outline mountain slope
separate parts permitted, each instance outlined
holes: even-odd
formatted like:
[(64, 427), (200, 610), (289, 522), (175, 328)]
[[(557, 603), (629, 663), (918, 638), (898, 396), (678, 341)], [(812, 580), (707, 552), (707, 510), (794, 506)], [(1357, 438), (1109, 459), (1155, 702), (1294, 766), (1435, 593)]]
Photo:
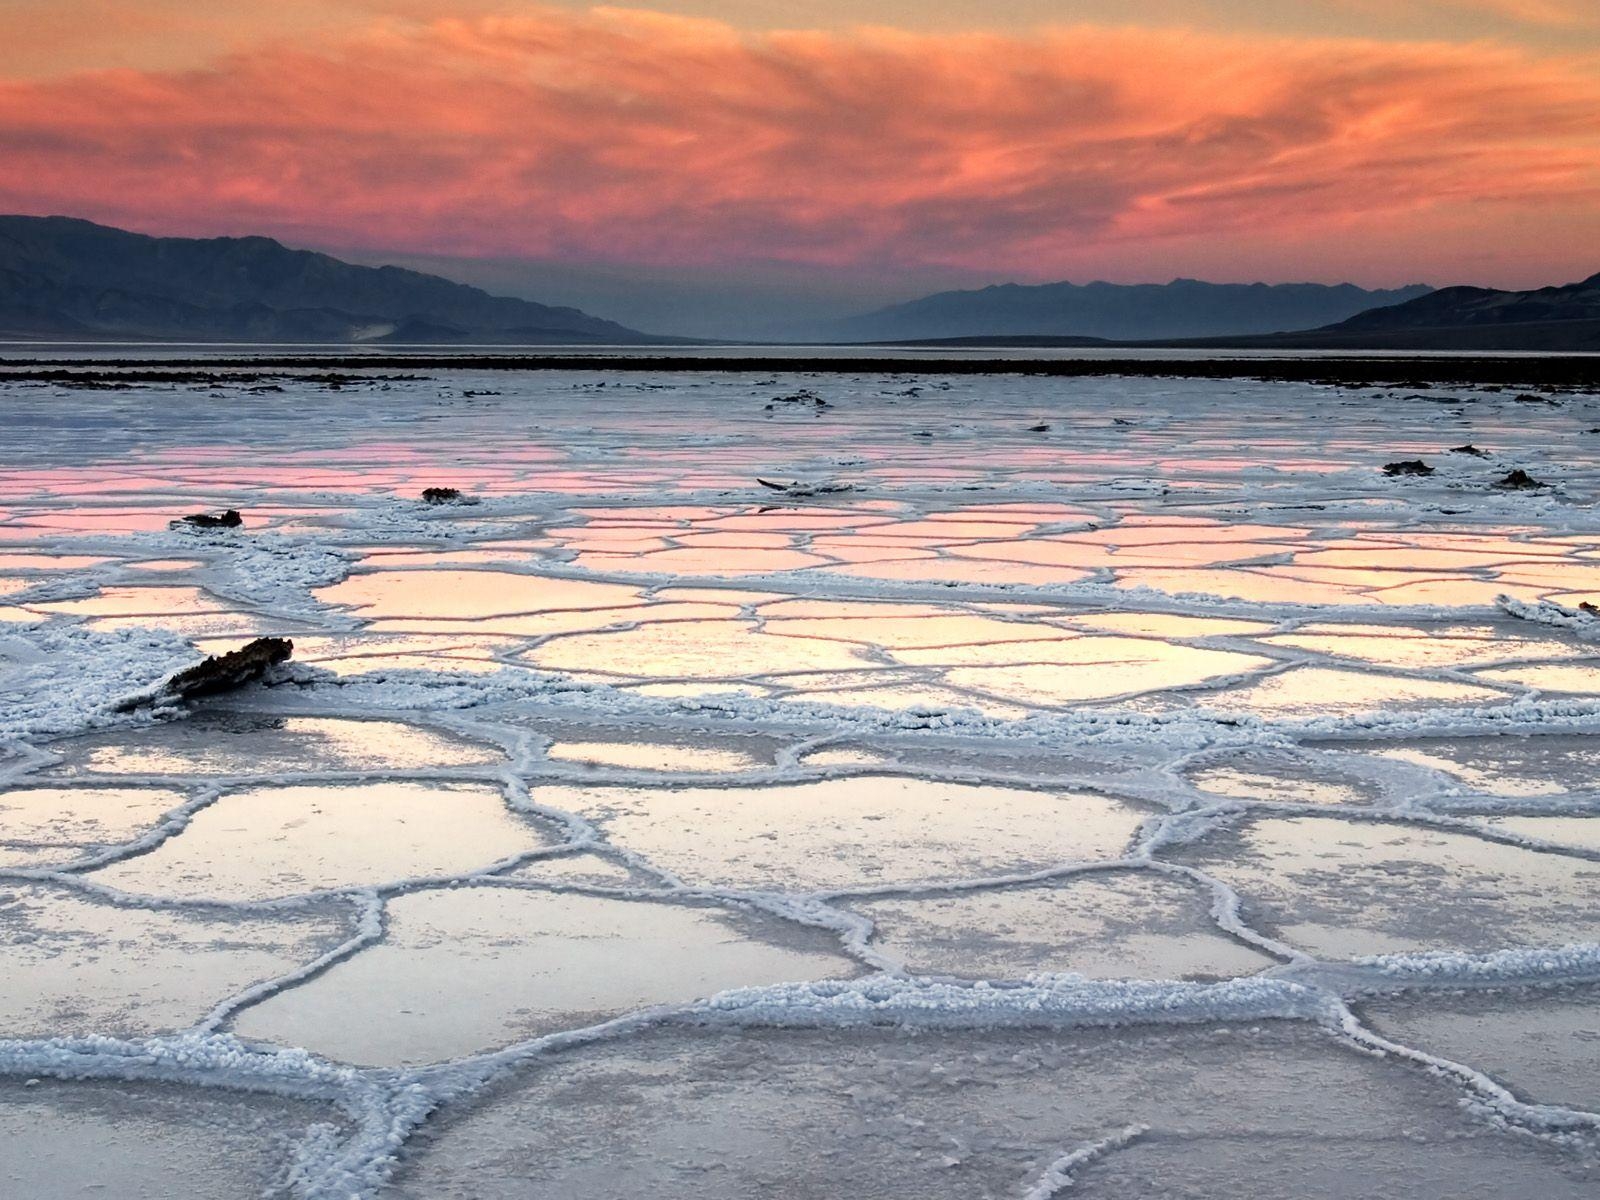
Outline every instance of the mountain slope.
[(150, 237), (71, 218), (0, 216), (0, 337), (108, 337), (298, 341), (474, 341), (539, 343), (651, 341), (647, 335), (573, 309), (496, 296), (445, 279), (395, 267), (362, 268), (319, 253), (295, 250), (264, 237), (198, 239)]
[(1600, 273), (1580, 282), (1525, 291), (1507, 291), (1470, 287), (1448, 287), (1405, 303), (1361, 313), (1327, 328), (1328, 332), (1349, 332), (1471, 328), (1545, 324), (1555, 322), (1600, 320)]
[(1181, 278), (1165, 285), (1053, 284), (1031, 286), (1008, 284), (971, 291), (947, 291), (836, 323), (827, 336), (853, 341), (991, 336), (1082, 336), (1124, 340), (1199, 337), (1268, 333), (1326, 325), (1378, 306), (1411, 300), (1430, 292), (1423, 284), (1390, 291), (1371, 291), (1348, 284), (1215, 284)]

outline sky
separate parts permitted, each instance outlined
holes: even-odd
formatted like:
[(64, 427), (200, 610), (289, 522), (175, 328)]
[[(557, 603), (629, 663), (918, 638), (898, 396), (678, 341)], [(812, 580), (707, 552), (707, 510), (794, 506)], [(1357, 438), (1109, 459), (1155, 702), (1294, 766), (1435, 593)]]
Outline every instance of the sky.
[(475, 0), (0, 0), (0, 211), (81, 216), (145, 232), (191, 236), (261, 233), (363, 262), (398, 262), (666, 332), (757, 335), (949, 287), (1007, 281), (1204, 279), (1533, 286), (1585, 277), (1600, 268), (1600, 0), (880, 0), (674, 0), (638, 8)]

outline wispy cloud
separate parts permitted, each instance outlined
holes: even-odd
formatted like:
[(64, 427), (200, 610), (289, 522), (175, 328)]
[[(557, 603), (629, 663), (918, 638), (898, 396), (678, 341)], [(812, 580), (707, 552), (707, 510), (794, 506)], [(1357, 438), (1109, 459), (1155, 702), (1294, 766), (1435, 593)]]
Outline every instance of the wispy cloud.
[(889, 29), (748, 34), (719, 23), (614, 8), (377, 24), (332, 46), (275, 44), (184, 72), (114, 71), (0, 85), (0, 207), (14, 211), (64, 211), (176, 232), (261, 230), (319, 243), (462, 254), (673, 263), (776, 259), (796, 262), (977, 265), (1038, 273), (1095, 247), (1198, 238), (1302, 238), (1357, 221), (1415, 222), (1432, 211), (1490, 228), (1536, 226), (1549, 208), (1600, 214), (1600, 72), (1594, 63), (1484, 44), (1396, 43), (1082, 27), (1019, 36), (913, 34)]

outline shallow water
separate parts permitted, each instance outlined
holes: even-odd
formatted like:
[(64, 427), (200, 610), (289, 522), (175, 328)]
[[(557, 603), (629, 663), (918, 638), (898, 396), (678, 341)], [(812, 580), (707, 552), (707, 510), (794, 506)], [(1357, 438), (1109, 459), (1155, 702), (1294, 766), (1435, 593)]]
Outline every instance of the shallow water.
[[(1578, 606), (1600, 595), (1600, 398), (1566, 393), (1534, 406), (1503, 390), (1422, 392), (1227, 381), (884, 376), (852, 376), (452, 372), (253, 395), (229, 384), (84, 391), (0, 380), (9, 426), (0, 455), (0, 1127), (27, 1160), (0, 1164), (0, 1187), (45, 1200), (120, 1183), (126, 1195), (467, 1196), (1054, 1196), (1590, 1195), (1600, 1183), (1600, 1100), (1590, 1085), (1600, 960), (1600, 620)], [(294, 638), (295, 659), (260, 684), (177, 711), (118, 710), (167, 674), (264, 632)], [(174, 517), (234, 507), (242, 530), (168, 529)], [(1390, 479), (1384, 461), (1421, 455), (1436, 475)], [(420, 490), (456, 485), (478, 503), (424, 506)], [(1529, 493), (1493, 487), (1514, 466), (1551, 485)], [(774, 403), (804, 386), (830, 407)]]

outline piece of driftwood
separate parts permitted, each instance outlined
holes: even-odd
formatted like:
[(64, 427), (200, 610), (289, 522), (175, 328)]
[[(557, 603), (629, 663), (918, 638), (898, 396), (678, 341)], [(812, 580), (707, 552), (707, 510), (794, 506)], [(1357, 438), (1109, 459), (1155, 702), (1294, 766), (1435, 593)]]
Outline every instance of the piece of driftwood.
[(792, 394), (777, 396), (764, 407), (768, 410), (774, 410), (778, 404), (790, 404), (809, 405), (819, 409), (831, 407), (830, 403), (809, 389), (802, 389)]
[(230, 509), (218, 515), (203, 513), (191, 514), (168, 523), (170, 527), (175, 528), (186, 526), (201, 528), (237, 528), (243, 526), (242, 515), (236, 510)]
[(813, 484), (800, 481), (785, 483), (777, 482), (758, 477), (755, 482), (764, 487), (792, 497), (800, 498), (854, 491), (854, 485), (842, 482), (828, 481)]
[(478, 503), (477, 499), (466, 495), (458, 489), (453, 487), (428, 487), (423, 490), (421, 497), (424, 503), (435, 505), (452, 504), (468, 505)]
[(141, 707), (197, 698), (238, 688), (259, 678), (271, 667), (290, 659), (294, 644), (287, 638), (265, 637), (256, 639), (236, 650), (206, 658), (202, 662), (177, 673), (155, 687), (120, 704), (117, 711), (129, 711)]

